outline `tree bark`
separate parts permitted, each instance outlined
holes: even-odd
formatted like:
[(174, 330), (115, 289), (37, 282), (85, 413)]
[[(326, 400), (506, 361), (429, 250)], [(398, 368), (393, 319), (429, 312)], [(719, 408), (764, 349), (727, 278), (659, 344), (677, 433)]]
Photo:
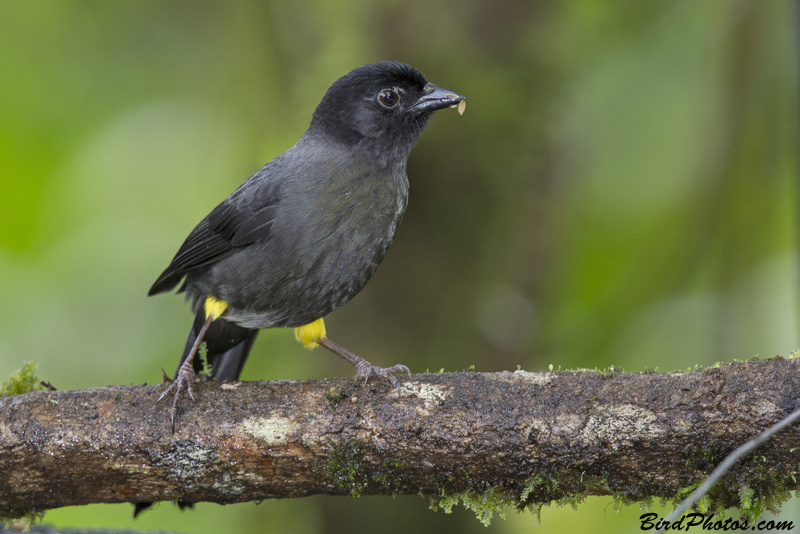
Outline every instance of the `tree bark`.
[[(381, 379), (355, 383), (349, 380), (196, 383), (194, 403), (184, 398), (174, 434), (169, 430), (169, 402), (155, 403), (165, 385), (120, 386), (83, 390), (28, 393), (0, 398), (0, 516), (9, 517), (68, 505), (173, 500), (227, 503), (318, 494), (422, 494), (434, 497), (491, 494), (508, 505), (526, 506), (562, 499), (577, 501), (589, 494), (612, 494), (626, 501), (676, 497), (702, 479), (732, 450), (795, 410), (800, 396), (800, 359), (775, 358), (688, 372), (666, 374), (581, 371), (426, 374), (403, 377), (397, 390)], [(737, 506), (742, 488), (753, 498), (770, 500), (798, 487), (800, 430), (792, 426), (742, 461), (725, 477), (712, 498), (718, 506)]]

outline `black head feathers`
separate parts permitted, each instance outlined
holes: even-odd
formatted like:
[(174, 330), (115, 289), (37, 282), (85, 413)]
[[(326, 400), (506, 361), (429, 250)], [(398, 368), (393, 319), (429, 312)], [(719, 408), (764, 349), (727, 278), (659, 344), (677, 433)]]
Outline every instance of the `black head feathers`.
[(353, 70), (332, 84), (315, 110), (310, 129), (326, 133), (341, 142), (356, 143), (365, 140), (381, 143), (387, 142), (394, 146), (402, 147), (402, 153), (410, 150), (432, 113), (416, 111), (413, 107), (425, 92), (428, 82), (422, 74), (411, 66), (398, 62), (385, 61), (366, 65)]

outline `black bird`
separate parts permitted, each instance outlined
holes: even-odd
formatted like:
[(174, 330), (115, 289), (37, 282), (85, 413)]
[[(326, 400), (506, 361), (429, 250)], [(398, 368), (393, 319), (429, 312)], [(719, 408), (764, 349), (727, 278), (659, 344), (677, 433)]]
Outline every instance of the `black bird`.
[(174, 392), (171, 414), (173, 425), (180, 396), (185, 389), (193, 399), (192, 382), (202, 362), (193, 360), (201, 341), (205, 342), (212, 375), (222, 380), (237, 380), (259, 329), (274, 327), (294, 327), (297, 339), (309, 349), (322, 345), (356, 366), (358, 378), (378, 374), (397, 384), (396, 372), (409, 372), (403, 364), (381, 369), (327, 339), (322, 318), (351, 299), (365, 286), (390, 246), (407, 204), (408, 184), (405, 165), (410, 151), (435, 110), (455, 106), (463, 113), (465, 101), (463, 96), (428, 83), (422, 74), (410, 66), (395, 62), (379, 62), (357, 68), (336, 81), (328, 90), (314, 112), (309, 128), (295, 145), (256, 172), (197, 225), (148, 292), (153, 295), (171, 290), (184, 280), (178, 292), (185, 292), (196, 315), (175, 380), (158, 400)]

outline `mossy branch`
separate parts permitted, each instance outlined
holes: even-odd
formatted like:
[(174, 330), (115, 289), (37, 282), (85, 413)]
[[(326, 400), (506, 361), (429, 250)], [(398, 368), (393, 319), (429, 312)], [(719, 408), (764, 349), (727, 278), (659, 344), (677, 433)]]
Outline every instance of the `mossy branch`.
[[(319, 494), (423, 494), (445, 509), (460, 500), (484, 517), (509, 505), (535, 508), (554, 500), (578, 502), (588, 495), (614, 495), (625, 502), (680, 498), (698, 484), (730, 451), (795, 410), (800, 398), (800, 359), (777, 358), (671, 374), (579, 371), (427, 374), (402, 377), (398, 390), (377, 379), (365, 384), (343, 379), (301, 382), (197, 383), (195, 404), (185, 401), (174, 435), (170, 431), (168, 405), (155, 403), (164, 386), (123, 386), (71, 391), (43, 391), (0, 397), (0, 516), (10, 517), (69, 505), (173, 500), (228, 503)], [(796, 426), (783, 431), (728, 473), (702, 506), (755, 508), (779, 504), (798, 484), (800, 432)]]

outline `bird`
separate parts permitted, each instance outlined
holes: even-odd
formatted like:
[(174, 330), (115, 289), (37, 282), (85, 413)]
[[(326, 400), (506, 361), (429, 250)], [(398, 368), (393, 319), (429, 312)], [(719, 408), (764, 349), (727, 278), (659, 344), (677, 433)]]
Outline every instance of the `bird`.
[(394, 373), (410, 372), (404, 364), (382, 369), (328, 339), (323, 318), (353, 298), (366, 284), (382, 260), (394, 238), (407, 204), (409, 185), (406, 170), (408, 155), (435, 110), (456, 106), (461, 115), (466, 104), (465, 96), (432, 84), (416, 69), (402, 62), (384, 61), (358, 67), (331, 84), (314, 111), (307, 129), (296, 144), (259, 169), (197, 224), (149, 291), (150, 296), (175, 290), (184, 293), (195, 315), (175, 377), (158, 400), (174, 395), (170, 415), (173, 433), (179, 402), (184, 392), (194, 401), (192, 384), (203, 363), (196, 355), (203, 342), (212, 377), (222, 380), (237, 380), (260, 329), (279, 327), (294, 328), (297, 340), (308, 349), (323, 346), (356, 366), (356, 378), (383, 377), (396, 387), (400, 384)]

